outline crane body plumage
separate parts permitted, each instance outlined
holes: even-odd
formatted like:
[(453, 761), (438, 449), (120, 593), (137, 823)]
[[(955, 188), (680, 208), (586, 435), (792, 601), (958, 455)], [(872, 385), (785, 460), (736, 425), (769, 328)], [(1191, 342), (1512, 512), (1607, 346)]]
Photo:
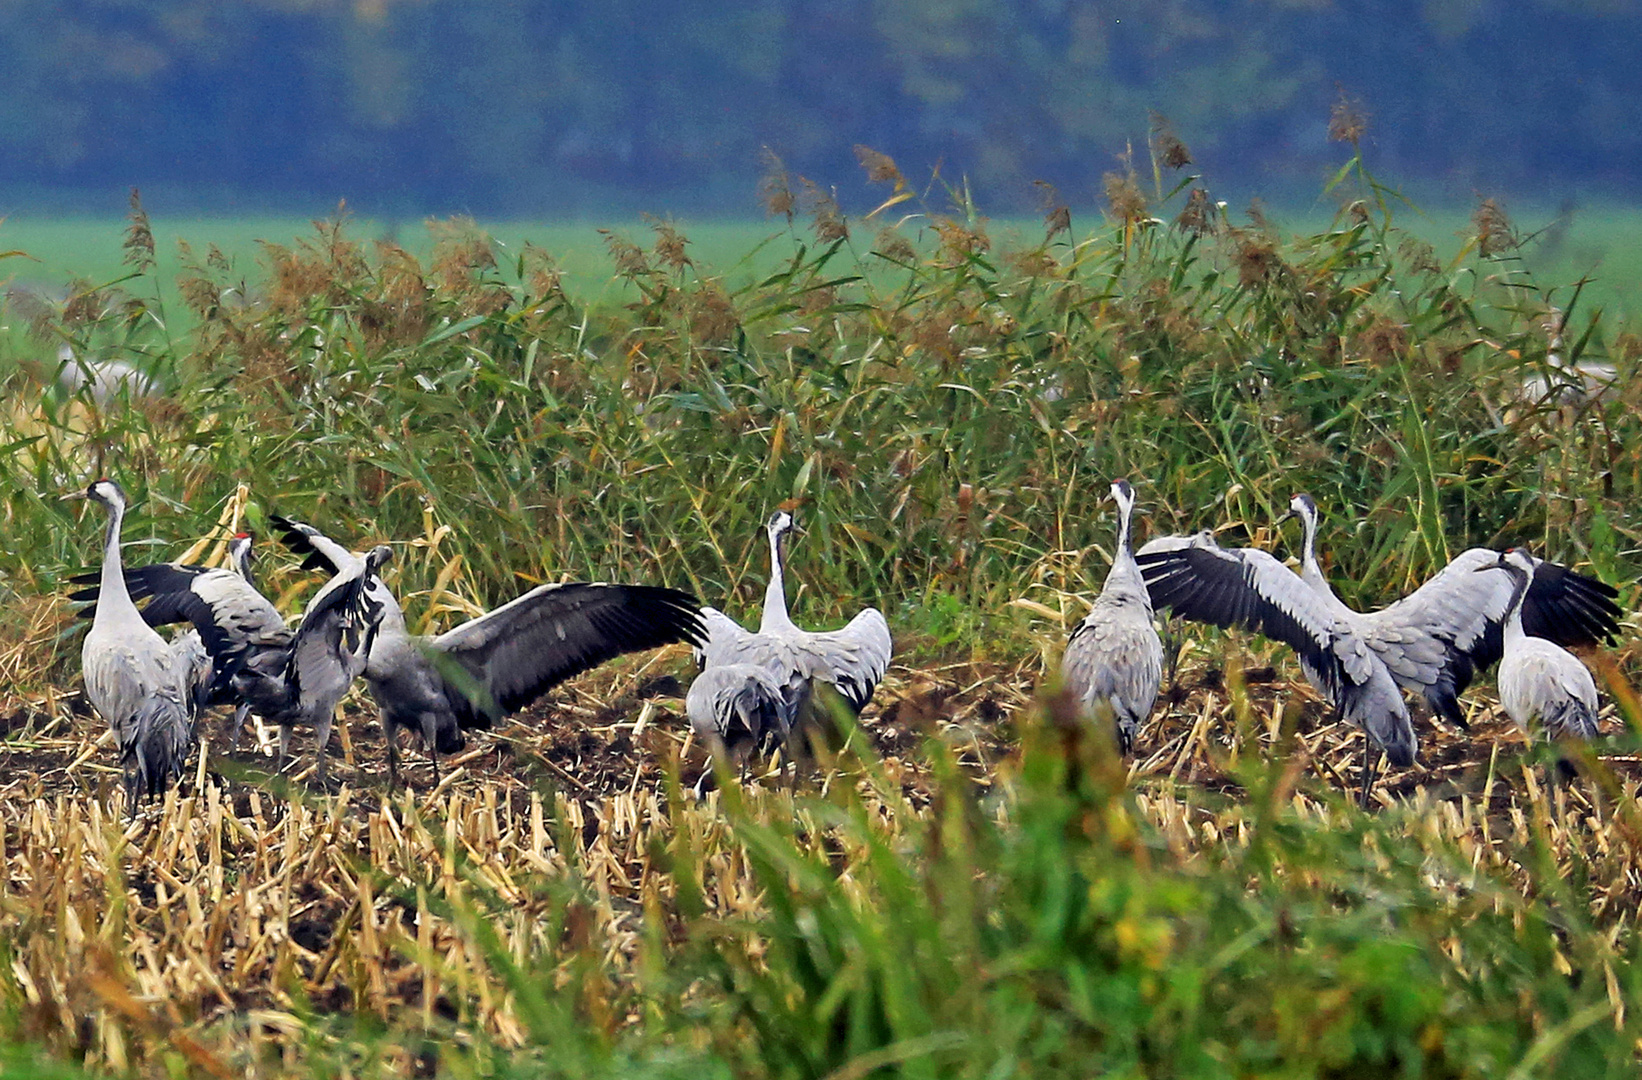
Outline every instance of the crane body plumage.
[(104, 505), (109, 514), (99, 583), (107, 599), (100, 605), (82, 645), (82, 666), (87, 699), (113, 730), (119, 747), (128, 812), (133, 816), (141, 799), (159, 797), (183, 771), (195, 740), (192, 671), (186, 657), (173, 651), (172, 646), (144, 621), (127, 590), (122, 567), (120, 534), (127, 503), (122, 489), (110, 480), (102, 479), (68, 498), (86, 498)]
[(1127, 753), (1154, 706), (1162, 676), (1163, 646), (1155, 627), (1152, 601), (1131, 544), (1130, 534), (1134, 495), (1128, 482), (1120, 479), (1111, 486), (1120, 513), (1117, 550), (1102, 590), (1087, 617), (1078, 624), (1069, 639), (1061, 662), (1064, 681), (1088, 717), (1110, 716), (1115, 725), (1115, 736), (1120, 752)]
[(1587, 741), (1597, 735), (1598, 696), (1592, 673), (1577, 657), (1548, 639), (1526, 633), (1521, 615), (1535, 568), (1533, 557), (1518, 547), (1498, 556), (1496, 565), (1507, 572), (1514, 584), (1503, 632), (1503, 655), (1496, 675), (1501, 704), (1522, 731), (1531, 736), (1537, 726), (1553, 739), (1570, 737)]

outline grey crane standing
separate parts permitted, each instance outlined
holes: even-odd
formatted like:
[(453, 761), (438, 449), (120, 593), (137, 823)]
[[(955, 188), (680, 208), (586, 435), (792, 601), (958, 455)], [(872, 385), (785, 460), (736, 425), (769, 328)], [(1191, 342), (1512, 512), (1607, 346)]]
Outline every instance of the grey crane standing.
[(1165, 537), (1147, 544), (1137, 555), (1153, 604), (1188, 619), (1222, 627), (1241, 626), (1288, 645), (1296, 651), (1306, 677), (1343, 718), (1365, 731), (1361, 799), (1366, 806), (1377, 772), (1370, 742), (1378, 745), (1397, 768), (1414, 764), (1417, 743), (1409, 712), (1388, 669), (1361, 634), (1330, 604), (1269, 553), (1253, 548), (1220, 548), (1207, 530), (1192, 537)]
[[(296, 630), (289, 628), (273, 606), (244, 575), (244, 565), (237, 570), (167, 563), (130, 568), (123, 575), (128, 597), (149, 600), (139, 615), (149, 625), (191, 621), (211, 661), (213, 673), (207, 703), (236, 703), (280, 727), (280, 769), (287, 767), (291, 734), (299, 723), (314, 727), (318, 748), (316, 775), (321, 784), (329, 782), (325, 751), (337, 706), (363, 667), (382, 609), (368, 599), (379, 580), (375, 572), (391, 554), (382, 546), (332, 578), (309, 603)], [(73, 594), (73, 599), (99, 601), (81, 615), (97, 616), (103, 607), (102, 586)], [(234, 551), (237, 565), (243, 562), (242, 552)]]
[[(886, 671), (893, 647), (886, 620), (877, 608), (866, 608), (840, 630), (820, 633), (805, 631), (793, 624), (786, 608), (784, 585), (784, 553), (786, 537), (797, 526), (790, 512), (776, 511), (765, 525), (772, 565), (758, 632), (749, 631), (717, 609), (706, 607), (701, 612), (707, 639), (695, 652), (702, 669), (686, 698), (693, 729), (716, 750), (750, 747), (766, 752), (789, 743), (792, 732), (807, 721), (815, 682), (830, 684), (847, 707), (859, 715)], [(791, 741), (789, 751), (804, 754), (803, 739)]]
[[(1501, 703), (1520, 729), (1531, 736), (1536, 724), (1551, 738), (1571, 737), (1586, 740), (1597, 736), (1597, 689), (1590, 671), (1580, 660), (1558, 644), (1525, 631), (1523, 612), (1536, 570), (1536, 560), (1520, 547), (1498, 555), (1496, 566), (1508, 573), (1513, 583), (1503, 635), (1503, 654), (1497, 675)], [(1488, 567), (1478, 567), (1476, 572), (1485, 572)]]
[[(489, 728), (502, 717), (525, 706), (557, 684), (618, 655), (677, 642), (699, 643), (704, 637), (696, 600), (685, 593), (664, 587), (594, 583), (544, 584), (493, 610), (432, 638), (410, 635), (401, 608), (386, 585), (375, 578), (365, 593), (369, 604), (382, 606), (381, 626), (362, 671), (380, 712), (388, 747), (391, 785), (398, 782), (397, 733), (406, 728), (422, 736), (438, 780), (438, 756), (462, 749), (464, 730)], [(304, 565), (330, 568), (333, 572), (360, 562), (360, 557), (305, 523), (273, 517), (288, 544), (305, 556)]]
[(1155, 627), (1151, 599), (1131, 544), (1131, 520), (1135, 496), (1128, 481), (1119, 479), (1110, 486), (1119, 510), (1118, 545), (1103, 588), (1091, 610), (1070, 635), (1062, 661), (1064, 683), (1090, 717), (1110, 716), (1115, 724), (1115, 736), (1120, 752), (1127, 754), (1155, 704), (1162, 673), (1163, 645)]
[(109, 479), (99, 479), (83, 491), (67, 495), (67, 499), (90, 499), (107, 508), (108, 520), (100, 578), (104, 598), (82, 645), (82, 662), (87, 698), (113, 730), (119, 746), (128, 813), (134, 818), (140, 799), (158, 797), (182, 772), (195, 740), (190, 701), (192, 693), (169, 644), (144, 621), (126, 589), (120, 549), (121, 527), (128, 503), (121, 487)]
[[(1382, 660), (1399, 686), (1421, 695), (1433, 713), (1454, 726), (1466, 726), (1458, 698), (1476, 675), (1500, 659), (1503, 651), (1502, 631), (1516, 584), (1495, 550), (1480, 547), (1466, 550), (1413, 593), (1376, 612), (1356, 612), (1338, 599), (1322, 572), (1314, 552), (1319, 511), (1309, 494), (1294, 495), (1288, 516), (1299, 517), (1304, 530), (1300, 576), (1340, 619), (1352, 625)], [(1528, 584), (1521, 599), (1520, 614), (1529, 635), (1564, 645), (1596, 644), (1617, 634), (1621, 609), (1613, 602), (1618, 592), (1607, 584), (1551, 562), (1522, 553), (1530, 567)]]

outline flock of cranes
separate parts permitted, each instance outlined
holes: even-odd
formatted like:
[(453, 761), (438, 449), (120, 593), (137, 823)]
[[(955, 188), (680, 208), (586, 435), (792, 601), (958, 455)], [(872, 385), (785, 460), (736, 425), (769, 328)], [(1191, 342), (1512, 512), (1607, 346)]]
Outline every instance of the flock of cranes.
[[(130, 813), (181, 776), (207, 706), (234, 705), (234, 746), (250, 712), (279, 728), (279, 765), (287, 766), (293, 729), (311, 725), (318, 743), (316, 777), (327, 782), (325, 750), (338, 704), (359, 677), (377, 704), (388, 746), (390, 785), (400, 783), (398, 732), (408, 729), (427, 749), (437, 783), (440, 757), (462, 749), (466, 730), (487, 728), (560, 682), (620, 654), (676, 643), (692, 644), (700, 669), (685, 698), (691, 727), (719, 757), (801, 751), (823, 712), (818, 686), (859, 714), (888, 670), (893, 644), (884, 614), (868, 607), (840, 630), (810, 633), (792, 623), (785, 599), (785, 552), (794, 517), (780, 510), (766, 524), (772, 570), (756, 632), (684, 592), (657, 586), (575, 582), (544, 585), (435, 637), (415, 637), (379, 570), (391, 555), (387, 545), (356, 553), (306, 523), (275, 517), (273, 523), (306, 567), (331, 575), (293, 628), (254, 584), (250, 537), (233, 538), (228, 569), (172, 564), (124, 567), (119, 540), (127, 499), (118, 485), (105, 478), (70, 496), (100, 503), (109, 513), (101, 567), (72, 598), (95, 601), (82, 654), (87, 699), (116, 733)], [(1134, 489), (1120, 479), (1110, 489), (1118, 508), (1118, 545), (1102, 592), (1066, 643), (1061, 676), (1091, 723), (1109, 724), (1121, 752), (1128, 753), (1154, 708), (1165, 664), (1158, 615), (1255, 631), (1294, 649), (1306, 677), (1340, 717), (1365, 731), (1361, 797), (1367, 801), (1380, 753), (1398, 768), (1414, 764), (1418, 740), (1403, 690), (1413, 693), (1444, 723), (1465, 726), (1459, 697), (1478, 673), (1497, 663), (1501, 703), (1523, 730), (1586, 739), (1596, 734), (1597, 693), (1589, 670), (1564, 647), (1612, 640), (1621, 614), (1613, 587), (1520, 550), (1469, 549), (1414, 593), (1377, 612), (1356, 612), (1334, 595), (1315, 558), (1318, 510), (1310, 496), (1296, 495), (1286, 516), (1303, 525), (1299, 574), (1260, 548), (1221, 548), (1210, 530), (1131, 545)], [(192, 628), (167, 641), (153, 627), (187, 622)]]
[(1221, 548), (1209, 529), (1192, 536), (1161, 536), (1132, 553), (1128, 534), (1134, 496), (1125, 481), (1112, 485), (1120, 511), (1118, 551), (1104, 589), (1088, 617), (1073, 633), (1063, 660), (1063, 679), (1090, 714), (1115, 721), (1119, 745), (1125, 747), (1152, 708), (1160, 681), (1161, 643), (1153, 623), (1154, 609), (1165, 609), (1187, 620), (1254, 631), (1293, 648), (1307, 679), (1340, 717), (1365, 731), (1361, 796), (1367, 802), (1380, 752), (1399, 769), (1414, 764), (1418, 740), (1402, 689), (1419, 695), (1434, 715), (1455, 726), (1466, 726), (1458, 698), (1478, 673), (1499, 662), (1500, 698), (1507, 712), (1526, 733), (1540, 727), (1552, 736), (1588, 738), (1596, 733), (1596, 690), (1590, 672), (1564, 646), (1597, 644), (1618, 635), (1620, 614), (1612, 586), (1516, 549), (1503, 553), (1483, 548), (1468, 549), (1412, 594), (1377, 612), (1356, 612), (1336, 597), (1315, 558), (1317, 507), (1309, 495), (1296, 495), (1286, 516), (1300, 518), (1304, 530), (1300, 574), (1259, 548)]

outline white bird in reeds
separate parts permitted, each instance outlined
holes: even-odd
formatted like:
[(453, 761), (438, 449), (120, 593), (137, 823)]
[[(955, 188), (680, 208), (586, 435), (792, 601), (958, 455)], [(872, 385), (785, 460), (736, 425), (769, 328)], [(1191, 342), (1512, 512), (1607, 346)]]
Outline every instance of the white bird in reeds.
[[(1476, 676), (1500, 659), (1504, 648), (1502, 636), (1515, 587), (1514, 578), (1500, 562), (1500, 552), (1486, 548), (1469, 548), (1413, 593), (1378, 611), (1356, 612), (1337, 598), (1322, 571), (1315, 553), (1318, 513), (1314, 499), (1301, 493), (1291, 499), (1289, 515), (1301, 519), (1304, 533), (1300, 576), (1339, 618), (1354, 627), (1404, 689), (1420, 694), (1433, 713), (1454, 726), (1466, 726), (1458, 698)], [(1530, 636), (1545, 638), (1561, 645), (1589, 645), (1610, 639), (1618, 633), (1621, 610), (1614, 602), (1617, 589), (1555, 563), (1522, 553), (1529, 564), (1529, 582), (1519, 602), (1519, 615)]]
[(1329, 602), (1269, 553), (1255, 548), (1221, 548), (1207, 529), (1197, 535), (1162, 537), (1148, 543), (1136, 554), (1153, 604), (1187, 619), (1221, 627), (1243, 627), (1294, 648), (1305, 676), (1341, 717), (1365, 732), (1360, 798), (1366, 806), (1377, 774), (1377, 757), (1370, 744), (1380, 747), (1391, 764), (1404, 769), (1415, 762), (1417, 743), (1410, 715), (1390, 671), (1358, 630)]
[(181, 775), (195, 740), (192, 678), (186, 665), (180, 662), (171, 645), (144, 621), (127, 591), (122, 568), (120, 537), (128, 500), (119, 485), (105, 477), (64, 499), (90, 499), (109, 512), (100, 577), (103, 599), (82, 645), (82, 665), (87, 699), (100, 716), (110, 724), (118, 744), (128, 813), (134, 818), (141, 799), (158, 797)]
[(1120, 479), (1111, 484), (1112, 496), (1119, 508), (1118, 545), (1102, 591), (1086, 618), (1081, 621), (1070, 636), (1062, 660), (1063, 680), (1089, 718), (1111, 718), (1118, 751), (1127, 754), (1154, 706), (1162, 676), (1163, 646), (1155, 627), (1151, 599), (1131, 544), (1131, 521), (1135, 494), (1127, 481)]

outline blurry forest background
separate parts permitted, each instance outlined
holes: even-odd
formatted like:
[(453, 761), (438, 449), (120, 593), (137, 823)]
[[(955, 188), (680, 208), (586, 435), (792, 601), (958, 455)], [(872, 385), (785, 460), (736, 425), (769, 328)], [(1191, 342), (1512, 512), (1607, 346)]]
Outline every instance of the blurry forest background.
[(858, 142), (892, 153), (908, 176), (965, 177), (990, 213), (1034, 210), (1034, 179), (1052, 181), (1074, 205), (1097, 202), (1101, 178), (1130, 141), (1143, 148), (1152, 109), (1168, 117), (1222, 197), (1311, 198), (1341, 158), (1328, 141), (1329, 104), (1342, 92), (1362, 102), (1371, 123), (1363, 148), (1377, 170), (1422, 198), (1469, 202), (1478, 191), (1552, 205), (1633, 199), (1642, 180), (1641, 69), (1642, 7), (1628, 0), (1427, 0), (1394, 17), (1366, 0), (742, 0), (703, 5), (664, 0), (157, 0), (10, 0), (0, 8), (0, 209), (120, 212), (129, 186), (141, 186), (151, 205), (194, 212), (325, 211), (339, 199), (379, 216), (461, 213), (545, 220), (656, 210), (735, 216), (752, 214), (763, 146), (796, 171), (839, 186), (846, 209), (871, 197), (850, 153)]

